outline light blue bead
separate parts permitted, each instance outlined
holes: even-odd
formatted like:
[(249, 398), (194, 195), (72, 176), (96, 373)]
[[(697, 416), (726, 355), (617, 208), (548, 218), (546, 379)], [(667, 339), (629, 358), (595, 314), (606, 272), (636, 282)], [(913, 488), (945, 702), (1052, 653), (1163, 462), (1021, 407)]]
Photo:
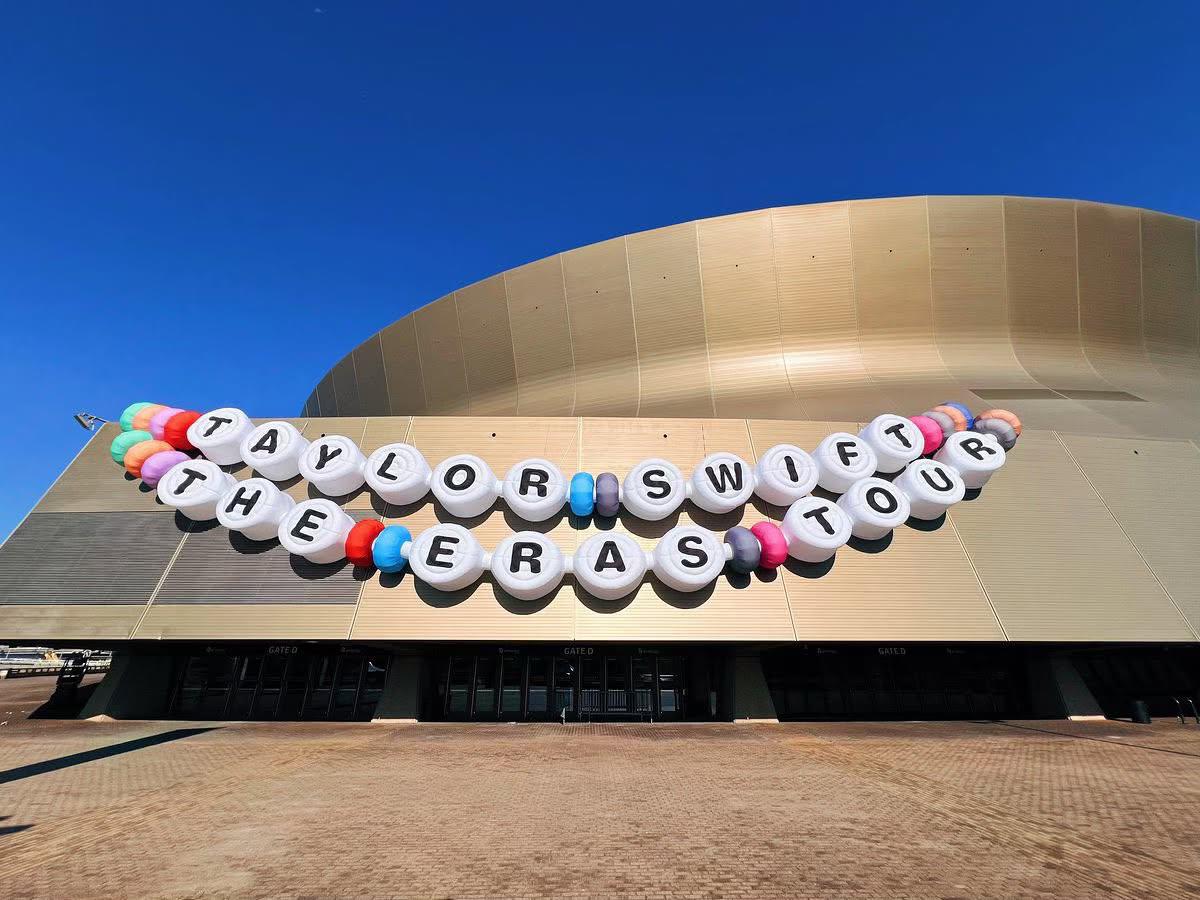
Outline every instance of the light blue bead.
[(582, 472), (574, 475), (570, 481), (569, 497), (570, 509), (574, 515), (582, 517), (590, 516), (594, 508), (594, 479), (591, 474)]
[(406, 567), (407, 559), (402, 550), (403, 544), (412, 540), (411, 533), (406, 527), (399, 525), (389, 525), (383, 529), (375, 539), (372, 545), (372, 556), (375, 567), (382, 573), (395, 573), (400, 572)]

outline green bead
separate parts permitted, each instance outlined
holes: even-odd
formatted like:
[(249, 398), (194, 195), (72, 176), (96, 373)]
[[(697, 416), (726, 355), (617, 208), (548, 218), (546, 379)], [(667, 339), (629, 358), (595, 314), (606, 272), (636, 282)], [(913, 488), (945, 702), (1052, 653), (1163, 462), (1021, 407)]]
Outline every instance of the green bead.
[(133, 419), (140, 410), (150, 405), (152, 405), (148, 402), (135, 402), (126, 407), (119, 419), (121, 429), (127, 433), (132, 430)]
[(111, 445), (110, 452), (114, 461), (119, 464), (123, 464), (125, 455), (131, 447), (139, 443), (153, 439), (149, 432), (140, 430), (134, 431), (124, 431), (115, 437)]

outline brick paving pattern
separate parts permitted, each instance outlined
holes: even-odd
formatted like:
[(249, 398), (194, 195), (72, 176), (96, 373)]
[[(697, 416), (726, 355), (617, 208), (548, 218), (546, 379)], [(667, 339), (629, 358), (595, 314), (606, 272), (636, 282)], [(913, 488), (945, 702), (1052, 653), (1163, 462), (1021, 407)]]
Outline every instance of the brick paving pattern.
[(523, 896), (1050, 897), (1200, 896), (1200, 728), (1164, 722), (1145, 727), (1116, 722), (910, 723), (666, 726), (267, 724), (54, 721), (24, 718), (6, 683), (0, 683), (0, 891), (5, 896)]

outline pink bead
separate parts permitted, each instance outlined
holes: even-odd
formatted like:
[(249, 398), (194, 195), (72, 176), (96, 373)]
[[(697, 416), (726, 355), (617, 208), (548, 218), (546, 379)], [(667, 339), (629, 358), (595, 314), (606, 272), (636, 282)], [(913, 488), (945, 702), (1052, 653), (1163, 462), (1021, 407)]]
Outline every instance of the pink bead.
[(786, 540), (780, 528), (773, 523), (766, 521), (761, 521), (752, 526), (750, 530), (760, 544), (762, 549), (759, 565), (761, 569), (776, 569), (785, 562), (788, 556)]
[(148, 429), (155, 440), (164, 440), (164, 429), (167, 421), (174, 415), (183, 411), (177, 408), (165, 407), (150, 418)]
[(923, 455), (927, 455), (936, 451), (943, 442), (943, 433), (937, 422), (923, 415), (910, 416), (910, 420), (919, 428), (925, 440)]
[(188, 461), (192, 458), (187, 454), (176, 450), (162, 450), (152, 455), (142, 463), (140, 474), (141, 478), (148, 486), (156, 486), (163, 475), (171, 468), (179, 463)]

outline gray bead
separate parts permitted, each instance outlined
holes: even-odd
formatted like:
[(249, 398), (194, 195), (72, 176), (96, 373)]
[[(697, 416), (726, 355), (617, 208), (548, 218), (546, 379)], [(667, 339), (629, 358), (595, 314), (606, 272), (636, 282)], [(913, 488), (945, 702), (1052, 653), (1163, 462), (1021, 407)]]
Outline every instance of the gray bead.
[(595, 484), (595, 514), (600, 517), (610, 518), (617, 516), (619, 509), (620, 483), (614, 474), (606, 472), (597, 476)]
[(947, 438), (957, 430), (953, 419), (945, 413), (933, 410), (929, 410), (921, 414), (936, 422), (943, 432), (943, 439)]
[(987, 419), (976, 420), (974, 430), (981, 433), (986, 433), (994, 435), (1004, 450), (1009, 451), (1014, 447), (1017, 440), (1017, 435), (1012, 425), (1002, 419), (994, 418), (985, 418)]
[(732, 557), (729, 563), (730, 568), (735, 572), (743, 574), (753, 573), (758, 567), (761, 554), (761, 546), (753, 533), (749, 529), (739, 526), (730, 529), (724, 536), (724, 542), (732, 547)]

